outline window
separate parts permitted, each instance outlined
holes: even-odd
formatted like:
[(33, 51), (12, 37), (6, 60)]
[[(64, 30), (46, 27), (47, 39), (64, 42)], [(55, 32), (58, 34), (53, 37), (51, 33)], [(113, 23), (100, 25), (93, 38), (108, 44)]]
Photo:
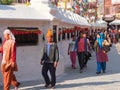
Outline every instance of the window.
[(111, 0), (105, 0), (105, 5), (111, 5)]
[(116, 9), (116, 13), (120, 13), (120, 6), (117, 6)]
[(110, 8), (106, 7), (105, 10), (105, 14), (108, 15), (110, 14)]
[(17, 46), (21, 46), (30, 45), (37, 45), (38, 43), (38, 38), (39, 40), (38, 35), (39, 34), (41, 33), (40, 29), (39, 31), (38, 28), (12, 28), (14, 27), (10, 28), (12, 27), (8, 28), (8, 29), (12, 30), (11, 31), (14, 35), (16, 39), (16, 42)]

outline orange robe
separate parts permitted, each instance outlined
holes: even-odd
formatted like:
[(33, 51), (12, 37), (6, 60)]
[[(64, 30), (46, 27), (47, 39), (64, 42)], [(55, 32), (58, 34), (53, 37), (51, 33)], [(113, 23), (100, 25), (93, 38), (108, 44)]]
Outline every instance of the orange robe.
[(3, 76), (4, 90), (10, 90), (10, 86), (11, 84), (15, 87), (19, 86), (18, 85), (18, 83), (14, 74), (14, 71), (17, 71), (16, 56), (16, 48), (15, 41), (11, 40), (6, 40), (3, 44), (1, 50), (3, 57), (1, 67), (1, 69)]

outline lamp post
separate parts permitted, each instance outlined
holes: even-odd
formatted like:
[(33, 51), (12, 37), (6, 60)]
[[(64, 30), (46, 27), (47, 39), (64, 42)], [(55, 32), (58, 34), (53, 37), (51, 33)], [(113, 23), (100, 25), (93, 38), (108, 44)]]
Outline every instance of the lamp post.
[(105, 11), (106, 5), (105, 7), (106, 3), (106, 0), (104, 0), (104, 16), (102, 18), (106, 23), (107, 21), (107, 31), (109, 31), (110, 24), (109, 26), (110, 22), (114, 21), (116, 17), (114, 16), (116, 15), (107, 15), (106, 17), (106, 9)]
[(109, 24), (113, 21), (115, 20), (115, 16), (111, 16), (107, 17), (104, 16), (102, 19), (106, 22), (107, 22), (107, 31), (109, 31), (110, 24), (109, 26)]

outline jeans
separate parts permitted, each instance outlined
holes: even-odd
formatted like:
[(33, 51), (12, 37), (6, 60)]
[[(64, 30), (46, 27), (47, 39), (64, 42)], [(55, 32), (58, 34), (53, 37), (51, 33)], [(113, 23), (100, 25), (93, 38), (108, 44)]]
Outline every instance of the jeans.
[(106, 62), (97, 62), (97, 72), (101, 72), (101, 70), (105, 71), (106, 69)]
[(78, 57), (80, 69), (81, 71), (84, 67), (85, 61), (85, 52), (78, 52)]

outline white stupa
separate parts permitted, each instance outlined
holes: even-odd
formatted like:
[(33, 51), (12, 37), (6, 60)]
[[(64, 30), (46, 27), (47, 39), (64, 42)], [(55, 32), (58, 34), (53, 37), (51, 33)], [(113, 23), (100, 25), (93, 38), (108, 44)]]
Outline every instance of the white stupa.
[(57, 8), (50, 4), (52, 3), (48, 0), (31, 0), (31, 2), (29, 3), (31, 3), (30, 7), (33, 7), (38, 10), (42, 12), (47, 12), (51, 13), (51, 14), (56, 12)]
[(32, 0), (30, 1), (32, 6), (38, 6), (45, 5), (49, 5), (49, 0)]
[(49, 0), (32, 0), (30, 1), (31, 5), (29, 6), (33, 7), (37, 7), (35, 8), (43, 10), (50, 8), (48, 9), (52, 8), (52, 5), (51, 5)]

